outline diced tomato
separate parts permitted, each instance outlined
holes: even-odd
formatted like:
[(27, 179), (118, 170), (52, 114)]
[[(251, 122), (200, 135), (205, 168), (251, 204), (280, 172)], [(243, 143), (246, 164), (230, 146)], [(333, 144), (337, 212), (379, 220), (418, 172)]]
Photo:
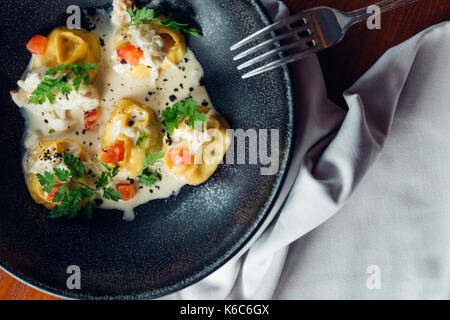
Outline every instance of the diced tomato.
[(116, 185), (116, 189), (120, 194), (122, 198), (123, 201), (127, 201), (130, 200), (135, 197), (135, 189), (132, 184), (126, 183), (120, 183)]
[(130, 65), (135, 66), (133, 65), (138, 65), (140, 60), (143, 56), (143, 51), (139, 49), (132, 45), (129, 45), (118, 50), (117, 55), (118, 53), (118, 57), (126, 62)]
[(86, 113), (85, 113), (84, 117), (84, 121), (85, 129), (88, 130), (92, 129), (97, 123), (98, 116), (98, 112), (97, 110), (93, 110)]
[(124, 148), (124, 143), (123, 141), (119, 141), (119, 142), (112, 146), (102, 148), (99, 152), (98, 155), (101, 160), (105, 163), (116, 163), (124, 160), (125, 151)]
[(61, 186), (64, 186), (64, 184), (58, 184), (60, 185), (55, 185), (51, 192), (48, 194), (46, 200), (50, 203), (54, 204), (59, 205), (62, 203), (60, 202), (54, 203), (54, 198), (58, 190)]
[(169, 155), (168, 153), (169, 158), (174, 165), (184, 165), (193, 163), (193, 157), (189, 150), (185, 147), (174, 147), (169, 150)]
[(26, 46), (28, 50), (32, 53), (36, 55), (41, 55), (45, 54), (47, 45), (47, 38), (41, 35), (36, 35), (30, 39)]

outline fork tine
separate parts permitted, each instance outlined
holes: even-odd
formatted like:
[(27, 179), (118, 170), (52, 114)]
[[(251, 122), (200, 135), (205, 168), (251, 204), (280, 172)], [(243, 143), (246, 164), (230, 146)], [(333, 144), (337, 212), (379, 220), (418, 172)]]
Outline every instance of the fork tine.
[(238, 66), (237, 69), (240, 70), (251, 66), (276, 54), (293, 48), (298, 47), (302, 44), (304, 44), (309, 40), (309, 36), (308, 38), (304, 38), (289, 44), (283, 46), (272, 50), (256, 57)]
[(305, 31), (309, 31), (309, 37), (312, 33), (312, 30), (307, 26), (303, 26), (295, 29), (282, 35), (277, 36), (271, 39), (261, 43), (237, 55), (233, 58), (234, 61), (239, 60), (251, 54), (271, 45), (279, 41), (294, 35)]
[(282, 66), (302, 59), (309, 55), (319, 51), (317, 47), (316, 46), (311, 48), (306, 49), (299, 53), (295, 54), (289, 56), (270, 63), (247, 73), (242, 76), (243, 79), (249, 78), (257, 75), (277, 68)]
[[(231, 47), (230, 50), (233, 51), (258, 38), (259, 37), (264, 35), (272, 31), (292, 23), (298, 20), (304, 16), (303, 12), (297, 14), (278, 21), (273, 24), (266, 27), (258, 31), (246, 38), (240, 41)], [(309, 21), (305, 18), (303, 18), (303, 23), (305, 26), (308, 22)]]

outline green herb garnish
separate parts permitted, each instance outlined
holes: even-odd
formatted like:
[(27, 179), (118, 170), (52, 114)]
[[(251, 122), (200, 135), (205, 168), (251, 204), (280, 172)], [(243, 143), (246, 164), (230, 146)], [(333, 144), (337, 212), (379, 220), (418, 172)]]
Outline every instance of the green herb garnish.
[(156, 24), (164, 26), (169, 28), (170, 30), (175, 31), (181, 30), (184, 33), (193, 35), (197, 37), (201, 37), (202, 35), (199, 29), (189, 26), (189, 23), (180, 23), (175, 21), (173, 13), (169, 13), (168, 17), (164, 19), (158, 19), (161, 15), (161, 10), (159, 7), (155, 9), (146, 8), (138, 9), (133, 5), (126, 10), (130, 16), (131, 20), (131, 26), (135, 26), (145, 24)]
[(165, 154), (165, 152), (157, 152), (159, 153), (154, 153), (146, 156), (144, 152), (143, 156), (144, 158), (143, 164), (143, 168), (138, 176), (139, 182), (149, 187), (151, 187), (159, 181), (161, 180), (161, 174), (157, 172), (150, 169), (150, 167), (154, 165), (164, 158)]
[(148, 140), (150, 136), (149, 133), (143, 130), (141, 130), (137, 141), (136, 144), (139, 148), (142, 148), (147, 140)]
[(207, 115), (197, 112), (197, 105), (196, 101), (191, 98), (189, 98), (181, 102), (176, 103), (171, 107), (166, 108), (162, 113), (162, 121), (166, 131), (170, 134), (173, 134), (174, 130), (178, 128), (180, 122), (186, 117), (188, 117), (188, 125), (195, 129), (195, 122), (203, 122), (207, 120)]
[[(80, 158), (74, 156), (67, 152), (63, 152), (63, 161), (68, 169), (54, 168), (52, 173), (47, 171), (42, 174), (36, 174), (43, 191), (49, 193), (53, 191), (56, 185), (60, 185), (53, 199), (53, 203), (59, 203), (47, 218), (55, 218), (66, 217), (69, 219), (76, 217), (84, 205), (83, 212), (89, 220), (92, 216), (92, 210), (98, 206), (92, 198), (97, 193), (103, 191), (103, 198), (117, 201), (121, 199), (121, 195), (113, 188), (107, 186), (112, 182), (114, 177), (118, 174), (119, 168), (119, 164), (112, 168), (99, 160), (102, 165), (106, 170), (102, 172), (96, 184), (96, 188), (92, 188), (84, 183), (79, 181), (84, 176), (85, 168)], [(78, 186), (74, 188), (69, 187)]]
[[(98, 68), (98, 66), (87, 62), (84, 66), (80, 64), (73, 64), (65, 65), (63, 64), (55, 68), (49, 68), (45, 74), (46, 76), (42, 82), (38, 86), (30, 95), (29, 103), (34, 104), (43, 104), (47, 100), (51, 103), (53, 103), (57, 93), (68, 94), (74, 90), (78, 92), (80, 87), (83, 82), (88, 86), (90, 83), (90, 77), (87, 71), (93, 70)], [(56, 77), (59, 73), (65, 71), (60, 77)]]

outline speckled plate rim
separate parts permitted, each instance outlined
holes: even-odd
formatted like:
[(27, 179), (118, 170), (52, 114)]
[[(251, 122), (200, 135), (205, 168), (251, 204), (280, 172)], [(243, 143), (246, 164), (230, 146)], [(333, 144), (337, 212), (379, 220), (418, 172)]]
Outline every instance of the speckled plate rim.
[[(279, 170), (284, 172), (275, 183), (279, 186), (268, 199), (267, 204), (261, 211), (259, 218), (249, 230), (242, 236), (240, 240), (227, 251), (221, 258), (214, 262), (205, 266), (202, 270), (187, 278), (177, 282), (170, 286), (157, 289), (150, 289), (145, 292), (134, 295), (100, 296), (91, 296), (84, 294), (76, 294), (76, 291), (66, 291), (54, 288), (48, 285), (32, 279), (23, 274), (16, 273), (4, 265), (0, 261), (0, 269), (4, 271), (13, 278), (31, 287), (32, 288), (61, 299), (78, 300), (93, 299), (106, 300), (157, 299), (186, 288), (200, 281), (208, 276), (230, 261), (234, 257), (242, 252), (246, 251), (257, 238), (264, 230), (263, 226), (267, 226), (278, 213), (283, 206), (295, 181), (296, 173), (299, 167), (299, 161), (291, 164), (294, 147), (295, 127), (295, 119), (297, 115), (293, 95), (292, 81), (289, 66), (282, 67), (285, 85), (286, 85), (286, 96), (291, 116), (289, 127), (287, 155), (281, 164)], [(274, 23), (266, 9), (260, 0), (250, 0), (261, 19), (267, 25)], [(289, 175), (290, 179), (286, 179)]]

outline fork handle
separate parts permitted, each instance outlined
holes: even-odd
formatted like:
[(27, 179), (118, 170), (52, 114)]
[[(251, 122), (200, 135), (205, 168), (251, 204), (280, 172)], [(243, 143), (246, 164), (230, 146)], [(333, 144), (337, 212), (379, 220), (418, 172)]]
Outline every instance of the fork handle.
[[(396, 9), (400, 7), (405, 6), (411, 3), (419, 1), (420, 0), (384, 0), (374, 4), (375, 5), (379, 7), (381, 11), (381, 13), (383, 13)], [(354, 23), (363, 21), (370, 17), (374, 13), (368, 13), (367, 10), (370, 7), (366, 7), (366, 8), (361, 9), (350, 12), (350, 14), (355, 21), (354, 22)]]

